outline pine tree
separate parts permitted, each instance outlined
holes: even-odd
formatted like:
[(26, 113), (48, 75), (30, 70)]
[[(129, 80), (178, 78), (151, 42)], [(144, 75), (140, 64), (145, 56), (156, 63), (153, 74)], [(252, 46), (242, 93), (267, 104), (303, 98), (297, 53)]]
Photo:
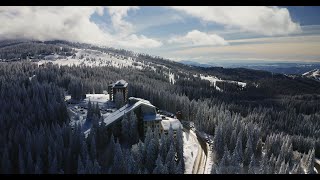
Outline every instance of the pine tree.
[(91, 103), (90, 99), (89, 99), (87, 111), (86, 122), (91, 123), (92, 122), (93, 114), (94, 114), (93, 111), (92, 103)]
[(181, 164), (183, 164), (181, 160), (180, 160), (177, 165), (176, 167), (175, 174), (184, 174), (183, 165)]
[(138, 151), (136, 153), (136, 160), (137, 166), (140, 167), (138, 168), (142, 170), (145, 164), (146, 158), (146, 148), (144, 143), (140, 140), (139, 139), (138, 146)]
[(136, 174), (138, 171), (138, 167), (135, 160), (134, 159), (132, 153), (129, 153), (129, 157), (128, 155), (127, 160), (128, 169), (127, 167), (128, 171), (128, 174)]
[(125, 164), (124, 163), (124, 158), (121, 146), (118, 141), (117, 141), (115, 145), (114, 156), (114, 157), (112, 168), (112, 172), (115, 174), (122, 174), (125, 172), (123, 172)]
[(25, 165), (24, 160), (23, 154), (20, 144), (19, 147), (19, 172), (20, 174), (24, 174), (25, 172), (25, 166), (24, 163)]
[(27, 168), (25, 169), (27, 169), (26, 173), (30, 173), (28, 174), (34, 173), (34, 164), (31, 154), (31, 152), (28, 152), (27, 161)]
[(290, 145), (287, 151), (286, 158), (287, 161), (290, 162), (291, 162), (291, 160), (293, 156), (293, 147), (291, 142)]
[(255, 149), (255, 156), (257, 157), (261, 156), (262, 152), (262, 140), (260, 137), (257, 143), (257, 145)]
[(82, 141), (80, 151), (80, 155), (82, 162), (85, 162), (87, 158), (87, 157), (89, 154), (88, 153), (88, 149), (86, 141)]
[(217, 126), (215, 129), (215, 133), (213, 143), (213, 148), (215, 151), (216, 156), (217, 160), (220, 160), (222, 158), (224, 150), (223, 147), (224, 147), (222, 134), (220, 126)]
[(151, 173), (152, 171), (155, 167), (155, 162), (157, 157), (158, 151), (156, 143), (157, 140), (155, 139), (151, 139), (149, 143), (147, 144), (150, 145), (145, 147), (147, 147), (146, 152), (146, 166), (147, 170)]
[(129, 115), (130, 128), (129, 129), (129, 136), (130, 144), (134, 144), (138, 142), (139, 138), (138, 127), (138, 121), (136, 115), (131, 111)]
[(250, 162), (248, 169), (248, 174), (255, 174), (256, 170), (255, 172), (256, 163), (255, 159), (254, 154), (252, 154)]
[(156, 166), (153, 171), (153, 174), (162, 174), (163, 172), (164, 166), (161, 159), (162, 159), (160, 155), (159, 153), (156, 161)]
[(270, 173), (268, 171), (269, 168), (267, 155), (265, 154), (263, 154), (261, 158), (259, 172), (261, 174), (266, 174)]
[(301, 166), (301, 162), (298, 162), (298, 163), (294, 165), (292, 172), (292, 174), (304, 174), (304, 172)]
[(92, 174), (100, 174), (101, 170), (101, 168), (97, 160), (95, 158), (92, 169)]
[(85, 164), (84, 162), (85, 166), (84, 165), (85, 169), (85, 174), (91, 174), (92, 172), (93, 166), (92, 159), (91, 161), (88, 155)]
[(234, 150), (235, 148), (235, 147), (237, 140), (237, 132), (235, 128), (232, 132), (230, 140), (229, 148), (230, 150)]
[(160, 143), (159, 154), (161, 155), (162, 159), (163, 163), (164, 162), (168, 152), (167, 145), (167, 141), (166, 136), (163, 132), (161, 135)]
[(9, 149), (5, 148), (2, 156), (1, 167), (1, 173), (4, 174), (10, 174), (11, 172), (11, 162), (9, 158), (9, 155), (8, 150)]
[(176, 135), (177, 145), (176, 143), (177, 151), (177, 156), (179, 161), (181, 161), (182, 169), (184, 172), (184, 161), (183, 146), (183, 137), (182, 130), (180, 127), (177, 131), (177, 137)]
[(242, 133), (240, 132), (237, 139), (237, 143), (236, 146), (234, 150), (234, 156), (235, 160), (239, 163), (242, 163), (243, 161), (243, 155), (242, 140), (242, 135), (241, 135)]
[(275, 164), (275, 171), (278, 172), (279, 172), (283, 161), (285, 161), (283, 157), (282, 157), (280, 153), (279, 156), (278, 156), (276, 161)]
[(96, 141), (94, 136), (91, 136), (90, 147), (90, 155), (91, 159), (96, 159), (97, 152), (96, 149)]
[(78, 159), (77, 174), (85, 174), (85, 169), (82, 162), (80, 155), (79, 154)]
[(307, 158), (308, 156), (307, 160), (306, 173), (308, 174), (312, 174), (314, 173), (314, 169), (315, 155), (315, 150), (314, 148), (311, 150), (309, 150), (308, 154)]
[(43, 165), (40, 155), (38, 155), (37, 158), (35, 168), (35, 172), (33, 173), (38, 174), (42, 174), (43, 170), (42, 171)]
[(38, 164), (36, 164), (35, 167), (34, 174), (41, 174), (42, 173)]
[(169, 172), (169, 174), (174, 174), (175, 172), (176, 163), (175, 160), (175, 148), (173, 142), (172, 142), (169, 149), (166, 159), (165, 163), (164, 164), (166, 165)]
[(281, 164), (279, 171), (278, 169), (278, 174), (286, 174), (287, 172), (286, 173), (287, 169), (287, 166), (284, 159)]
[(121, 134), (124, 141), (124, 142), (128, 143), (130, 138), (131, 138), (129, 133), (130, 131), (130, 126), (128, 116), (129, 115), (125, 114), (122, 119), (121, 124)]
[(253, 154), (254, 153), (253, 149), (251, 136), (249, 135), (248, 139), (247, 140), (246, 146), (244, 159), (244, 163), (245, 165), (249, 165)]
[(221, 160), (220, 161), (218, 168), (219, 175), (220, 174), (227, 174), (228, 172), (228, 162), (229, 164), (227, 157), (227, 153), (224, 153), (224, 154)]

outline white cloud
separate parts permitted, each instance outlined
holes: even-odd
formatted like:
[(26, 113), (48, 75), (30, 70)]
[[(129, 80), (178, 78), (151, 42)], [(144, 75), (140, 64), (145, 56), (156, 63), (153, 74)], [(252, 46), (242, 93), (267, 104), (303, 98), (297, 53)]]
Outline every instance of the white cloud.
[(139, 9), (139, 7), (133, 6), (111, 6), (107, 7), (109, 15), (110, 15), (113, 26), (114, 29), (120, 33), (126, 35), (133, 31), (133, 25), (130, 23), (124, 20), (124, 17), (126, 17), (128, 13), (129, 10), (135, 10)]
[(168, 40), (169, 43), (182, 43), (188, 45), (200, 46), (203, 45), (214, 45), (212, 46), (221, 45), (227, 45), (228, 43), (221, 37), (215, 34), (209, 34), (196, 30), (192, 30), (185, 35), (183, 36), (174, 37)]
[[(133, 34), (127, 37), (126, 36), (126, 40), (123, 40), (118, 42), (120, 45), (129, 47), (134, 48), (141, 48), (146, 47), (153, 48), (162, 46), (162, 43), (159, 41), (152, 39), (146, 37), (142, 35), (138, 36), (134, 34)], [(132, 43), (128, 44), (128, 42), (134, 42), (136, 43)]]
[(288, 34), (301, 32), (301, 28), (299, 24), (292, 21), (289, 12), (286, 8), (271, 7), (259, 6), (258, 7), (252, 6), (243, 6), (231, 7), (233, 6), (224, 7), (220, 6), (216, 7), (209, 7), (199, 6), (195, 7), (181, 6), (176, 7), (170, 7), (207, 22), (213, 22), (224, 25), (228, 28), (238, 28), (246, 31), (269, 36), (278, 35), (288, 35)]
[(181, 59), (187, 59), (187, 60), (199, 58), (202, 62), (209, 60), (218, 60), (222, 61), (233, 60), (259, 60), (276, 61), (319, 62), (320, 53), (319, 49), (320, 45), (320, 35), (315, 35), (311, 36), (306, 36), (278, 37), (276, 38), (272, 37), (264, 38), (246, 39), (229, 41), (230, 46), (216, 46), (194, 47), (188, 47), (164, 52), (162, 56), (169, 57), (181, 57)]
[[(104, 12), (104, 7), (22, 7), (0, 7), (0, 39), (31, 39), (44, 41), (45, 40), (64, 40), (112, 46), (143, 48), (156, 47), (156, 45), (161, 45), (161, 43), (157, 41), (146, 37), (142, 35), (138, 36), (127, 31), (124, 36), (123, 31), (127, 28), (133, 25), (123, 20), (123, 17), (127, 16), (127, 12), (131, 9), (138, 9), (129, 7), (120, 9), (112, 7), (108, 9), (111, 13), (112, 25), (114, 29), (121, 30), (124, 30), (119, 32), (112, 33), (104, 31), (95, 23), (90, 19), (92, 15), (96, 13), (101, 16)], [(144, 42), (158, 42), (149, 44)]]

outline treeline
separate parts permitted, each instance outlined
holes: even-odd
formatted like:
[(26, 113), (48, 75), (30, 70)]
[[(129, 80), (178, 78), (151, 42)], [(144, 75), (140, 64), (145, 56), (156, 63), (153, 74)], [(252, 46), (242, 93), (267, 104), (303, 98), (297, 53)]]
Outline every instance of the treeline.
[(0, 59), (9, 61), (12, 60), (26, 60), (27, 58), (40, 59), (44, 59), (44, 56), (52, 54), (52, 53), (61, 55), (70, 56), (74, 54), (76, 52), (69, 47), (64, 45), (58, 46), (60, 45), (50, 44), (45, 44), (41, 42), (34, 42), (30, 41), (24, 42), (25, 41), (19, 42), (13, 42), (9, 43), (10, 41), (6, 43), (0, 43), (2, 44), (2, 48), (0, 45)]

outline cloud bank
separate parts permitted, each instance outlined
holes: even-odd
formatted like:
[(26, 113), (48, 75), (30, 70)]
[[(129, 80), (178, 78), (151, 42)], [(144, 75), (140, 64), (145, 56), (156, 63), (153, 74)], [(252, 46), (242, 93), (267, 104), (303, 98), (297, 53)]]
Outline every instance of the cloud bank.
[(269, 36), (278, 35), (286, 35), (301, 32), (301, 28), (299, 24), (292, 21), (289, 12), (286, 8), (257, 6), (259, 7), (251, 6), (240, 6), (234, 7), (230, 6), (224, 7), (220, 6), (216, 7), (210, 7), (198, 6), (194, 7), (182, 6), (176, 7), (169, 7), (171, 8), (189, 15), (200, 19), (206, 22), (212, 22), (224, 25), (228, 28), (235, 28), (255, 33)]
[(124, 20), (123, 20), (129, 10), (137, 9), (137, 7), (107, 7), (112, 23), (111, 27), (115, 30), (114, 34), (103, 30), (95, 23), (91, 21), (90, 17), (96, 13), (101, 16), (103, 15), (106, 8), (102, 7), (20, 7), (0, 7), (0, 39), (31, 39), (44, 41), (45, 40), (64, 40), (111, 46), (146, 48), (158, 47), (162, 45), (162, 43), (156, 40), (140, 35), (140, 36), (131, 32), (132, 25)]
[(211, 45), (215, 46), (218, 45), (227, 45), (228, 43), (221, 37), (215, 34), (208, 34), (197, 30), (193, 30), (184, 35), (185, 36), (180, 36), (174, 37), (168, 40), (169, 43), (180, 43), (190, 45), (190, 44), (194, 46)]

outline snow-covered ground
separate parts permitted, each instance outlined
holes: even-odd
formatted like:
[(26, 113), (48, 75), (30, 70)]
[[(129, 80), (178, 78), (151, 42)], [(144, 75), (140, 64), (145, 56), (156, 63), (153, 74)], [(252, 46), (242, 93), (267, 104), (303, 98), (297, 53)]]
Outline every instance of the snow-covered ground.
[(173, 84), (175, 84), (175, 79), (174, 74), (169, 72), (169, 82)]
[[(161, 67), (166, 69), (170, 69), (165, 66), (146, 61), (137, 61), (135, 56), (131, 57), (124, 56), (115, 54), (108, 52), (108, 53), (96, 50), (88, 49), (80, 49), (74, 48), (75, 52), (76, 50), (75, 56), (62, 56), (55, 54), (44, 57), (44, 59), (37, 62), (38, 66), (47, 63), (52, 63), (61, 66), (87, 66), (91, 67), (106, 66), (113, 67), (117, 68), (130, 67), (140, 70), (145, 69), (149, 69), (156, 72), (156, 67)], [(176, 82), (175, 75), (169, 71), (169, 73), (162, 74), (168, 76), (169, 76), (169, 82), (173, 84)]]
[(95, 104), (98, 103), (99, 107), (104, 107), (106, 106), (108, 101), (109, 101), (109, 95), (107, 94), (86, 94), (86, 98), (82, 101), (85, 101), (83, 102), (87, 104), (89, 101), (90, 99), (90, 102)]
[[(80, 101), (77, 103), (68, 104), (67, 109), (68, 107), (68, 112), (70, 116), (71, 120), (70, 124), (73, 125), (76, 123), (80, 123), (82, 126), (85, 123), (87, 114), (87, 105), (89, 101), (94, 105), (94, 104), (98, 103), (101, 113), (102, 117), (107, 117), (112, 112), (116, 110), (117, 109), (113, 108), (113, 104), (114, 103), (109, 101), (109, 95), (107, 94), (86, 94), (86, 98), (84, 100)], [(67, 101), (71, 99), (71, 95), (67, 95), (66, 97), (65, 95), (65, 100)]]
[(302, 74), (302, 76), (309, 77), (309, 78), (313, 78), (320, 81), (320, 69), (314, 69), (314, 70), (306, 72), (307, 73)]
[(197, 139), (193, 138), (195, 137), (186, 132), (183, 132), (183, 140), (184, 152), (185, 170), (185, 174), (192, 174), (193, 168), (198, 152), (199, 145)]
[[(213, 86), (217, 89), (215, 90), (222, 91), (222, 89), (216, 85), (216, 83), (217, 81), (222, 82), (235, 83), (242, 87), (242, 88), (246, 87), (246, 83), (237, 81), (225, 80), (220, 79), (214, 76), (205, 76), (201, 74), (200, 73), (200, 77), (202, 80), (206, 80), (210, 82), (211, 86)], [(193, 75), (194, 77), (198, 77), (198, 75)]]
[(212, 150), (213, 140), (214, 136), (207, 134), (203, 132), (197, 131), (198, 136), (201, 136), (201, 138), (206, 140), (207, 156), (204, 169), (204, 174), (210, 174), (212, 169), (213, 161), (212, 152), (213, 154)]
[(75, 48), (76, 51), (75, 56), (71, 56), (65, 57), (57, 55), (50, 55), (42, 60), (39, 61), (38, 64), (39, 65), (49, 62), (63, 66), (70, 66), (74, 65), (78, 66), (80, 65), (84, 65), (92, 67), (99, 66), (112, 66), (117, 68), (128, 67), (132, 67), (141, 70), (144, 68), (150, 67), (151, 69), (155, 71), (155, 69), (154, 64), (147, 62), (143, 63), (135, 60), (135, 56), (134, 58), (130, 57), (126, 57), (110, 53), (107, 53), (95, 50), (89, 49), (77, 49)]

